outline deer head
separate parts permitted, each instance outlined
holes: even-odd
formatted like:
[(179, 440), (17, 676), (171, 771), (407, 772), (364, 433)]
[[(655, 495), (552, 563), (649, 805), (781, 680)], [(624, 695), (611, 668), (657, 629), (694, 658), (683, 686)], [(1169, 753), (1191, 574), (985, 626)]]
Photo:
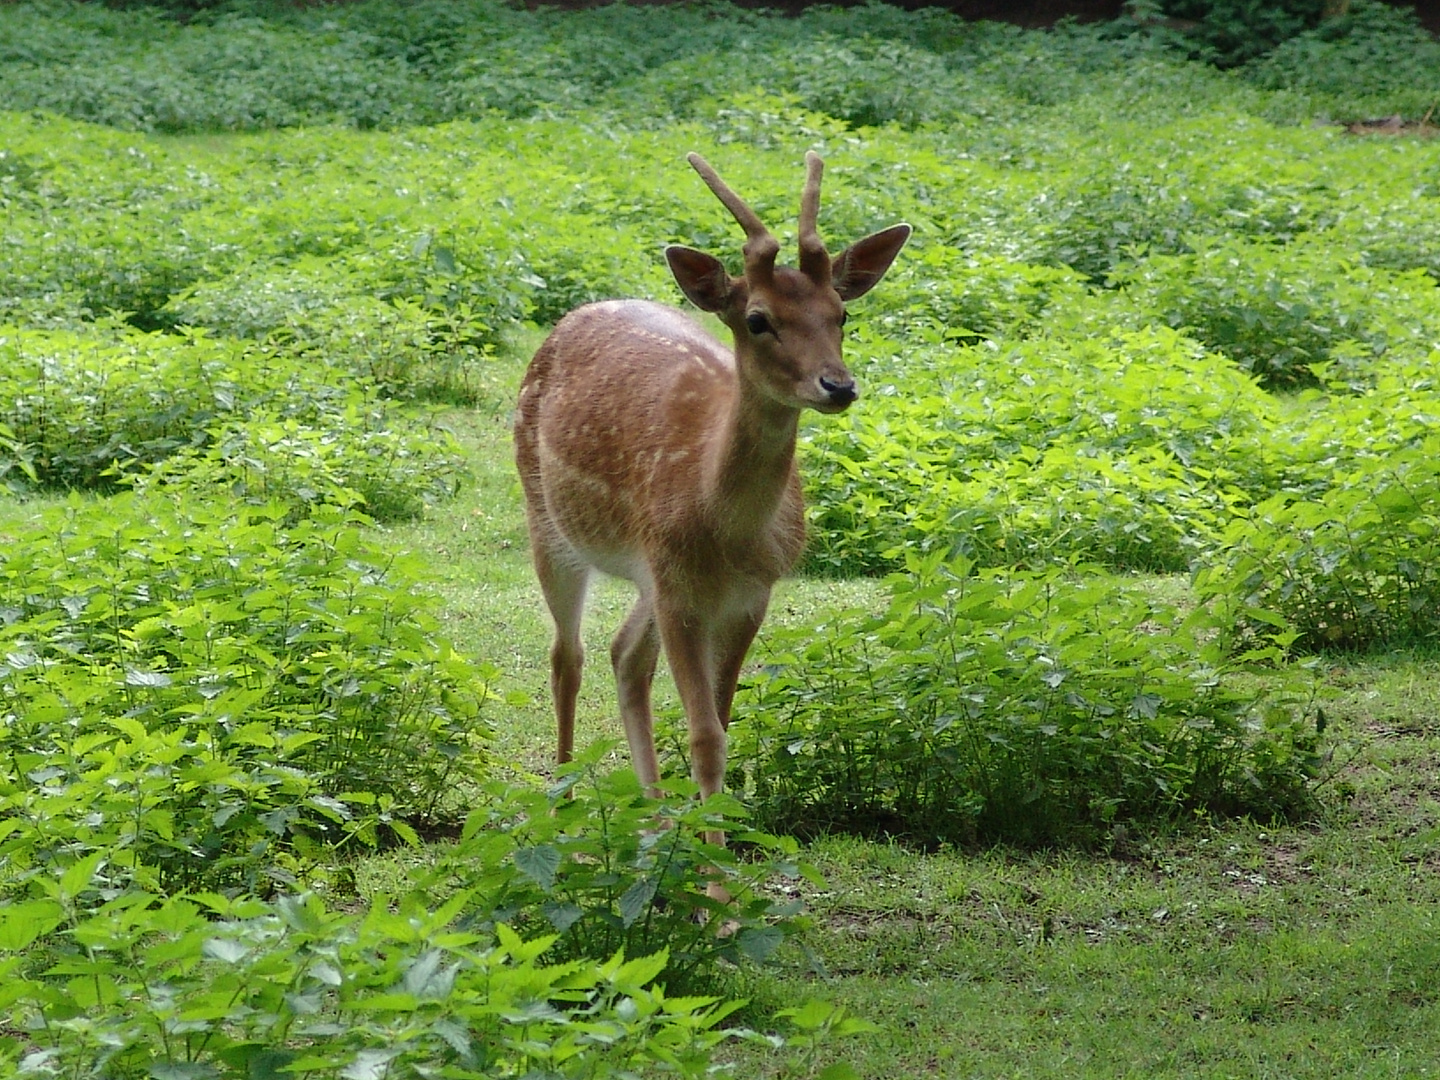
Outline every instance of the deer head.
[(780, 245), (756, 214), (698, 153), (688, 154), (690, 164), (745, 231), (743, 275), (733, 278), (716, 256), (676, 244), (664, 251), (672, 272), (685, 295), (702, 310), (716, 314), (733, 332), (738, 365), (777, 403), (829, 413), (841, 412), (859, 397), (855, 382), (842, 360), (841, 341), (846, 302), (864, 295), (881, 279), (910, 235), (910, 225), (900, 224), (861, 239), (832, 260), (817, 230), (823, 162), (812, 150), (806, 154), (807, 172), (799, 216), (799, 269), (776, 266)]

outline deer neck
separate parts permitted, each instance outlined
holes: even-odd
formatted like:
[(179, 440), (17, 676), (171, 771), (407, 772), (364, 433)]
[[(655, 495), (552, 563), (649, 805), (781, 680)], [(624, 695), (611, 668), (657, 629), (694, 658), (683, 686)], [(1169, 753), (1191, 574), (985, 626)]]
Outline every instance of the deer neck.
[(791, 484), (800, 410), (775, 401), (742, 376), (713, 451), (711, 486), (715, 506), (722, 516), (722, 527), (735, 536), (753, 535), (768, 529)]

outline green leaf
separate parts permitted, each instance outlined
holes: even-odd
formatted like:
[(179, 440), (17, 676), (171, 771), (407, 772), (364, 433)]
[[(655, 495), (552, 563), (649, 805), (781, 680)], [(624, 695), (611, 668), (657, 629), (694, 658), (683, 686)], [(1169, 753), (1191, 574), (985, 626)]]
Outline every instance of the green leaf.
[(546, 844), (519, 848), (515, 850), (512, 857), (518, 870), (548, 894), (553, 889), (561, 860), (560, 852), (554, 846)]
[(739, 951), (750, 960), (758, 964), (766, 963), (785, 939), (785, 933), (777, 926), (759, 926), (757, 927), (744, 927), (735, 934), (735, 943)]
[(105, 861), (105, 852), (95, 852), (74, 863), (64, 871), (59, 880), (59, 894), (64, 899), (74, 900), (85, 890), (91, 887), (94, 878)]
[(228, 964), (237, 964), (251, 952), (250, 948), (241, 942), (226, 938), (207, 938), (203, 945), (203, 951), (206, 956)]
[(654, 878), (646, 877), (633, 882), (622, 894), (619, 900), (619, 908), (622, 920), (622, 925), (628, 928), (648, 911), (657, 890), (657, 882)]
[(52, 931), (64, 920), (63, 906), (53, 899), (43, 899), (0, 906), (0, 951), (15, 952), (21, 951)]
[(287, 1069), (298, 1057), (293, 1051), (278, 1049), (259, 1043), (240, 1043), (225, 1047), (216, 1055), (240, 1071), (245, 1080), (293, 1080), (294, 1074)]

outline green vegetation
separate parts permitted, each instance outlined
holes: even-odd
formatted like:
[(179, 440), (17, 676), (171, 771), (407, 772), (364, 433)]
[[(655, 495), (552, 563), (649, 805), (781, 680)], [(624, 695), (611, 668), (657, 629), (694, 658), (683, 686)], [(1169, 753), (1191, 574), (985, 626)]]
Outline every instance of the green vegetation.
[[(188, 17), (51, 0), (0, 10), (0, 968), (0, 1065), (23, 1076), (188, 1078), (711, 1075), (807, 1076), (892, 1075), (1413, 1075), (1436, 1058), (1434, 645), (1440, 631), (1435, 417), (1440, 416), (1440, 143), (1418, 136), (1360, 138), (1322, 120), (1426, 116), (1440, 94), (1440, 48), (1404, 13), (1362, 0), (1327, 20), (1316, 5), (1137, 4), (1117, 23), (1033, 32), (874, 5), (786, 17), (717, 5), (527, 12), (494, 3), (176, 4)], [(828, 159), (822, 232), (837, 241), (904, 219), (917, 235), (884, 285), (852, 311), (846, 351), (864, 391), (856, 410), (807, 425), (801, 450), (814, 536), (802, 577), (781, 593), (736, 706), (729, 796), (697, 805), (686, 781), (645, 799), (610, 742), (549, 777), (544, 624), (528, 570), (505, 426), (519, 373), (544, 328), (577, 303), (619, 294), (679, 301), (658, 252), (679, 241), (738, 260), (738, 236), (682, 161), (698, 148), (782, 231), (794, 215), (797, 160), (811, 146)], [(670, 771), (685, 774), (678, 708), (659, 688)], [(593, 732), (614, 708), (598, 671), (581, 701)], [(625, 597), (602, 588), (594, 654)], [(735, 897), (722, 915), (703, 890), (710, 878)]]

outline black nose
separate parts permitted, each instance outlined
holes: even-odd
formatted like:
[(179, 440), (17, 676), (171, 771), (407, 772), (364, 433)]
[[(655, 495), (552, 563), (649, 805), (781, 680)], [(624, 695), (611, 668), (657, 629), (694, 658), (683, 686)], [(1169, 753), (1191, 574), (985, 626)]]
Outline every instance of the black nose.
[(854, 402), (858, 397), (858, 392), (854, 380), (835, 381), (823, 376), (819, 380), (821, 387), (836, 405), (848, 405)]

